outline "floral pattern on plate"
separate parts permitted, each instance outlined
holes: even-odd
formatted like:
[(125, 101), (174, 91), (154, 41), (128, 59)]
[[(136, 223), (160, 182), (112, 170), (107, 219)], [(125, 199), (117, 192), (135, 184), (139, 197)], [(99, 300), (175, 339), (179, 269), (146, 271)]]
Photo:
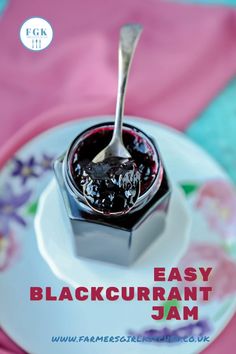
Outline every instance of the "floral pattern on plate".
[[(0, 271), (6, 270), (9, 266), (13, 264), (13, 261), (19, 253), (20, 245), (19, 241), (16, 236), (15, 226), (27, 227), (28, 219), (36, 214), (37, 202), (31, 200), (35, 197), (35, 201), (39, 197), (35, 195), (34, 186), (38, 183), (38, 179), (44, 176), (45, 172), (52, 171), (52, 165), (53, 157), (44, 153), (38, 158), (31, 156), (27, 159), (21, 159), (15, 156), (8, 164), (9, 167), (7, 183), (1, 186), (0, 193)], [(34, 183), (29, 187), (28, 182), (33, 179)]]
[[(236, 294), (236, 204), (236, 192), (234, 186), (225, 180), (221, 179), (213, 179), (207, 181), (200, 185), (192, 183), (182, 184), (182, 188), (189, 199), (193, 198), (192, 204), (192, 208), (201, 215), (209, 230), (215, 238), (215, 243), (211, 242), (210, 237), (207, 239), (207, 233), (205, 236), (204, 242), (193, 240), (184, 256), (180, 262), (183, 267), (190, 264), (198, 266), (202, 266), (208, 264), (213, 267), (212, 275), (209, 280), (209, 286), (212, 286), (213, 290), (210, 297), (211, 300), (219, 300), (229, 296)], [(199, 280), (197, 280), (197, 286), (200, 286)]]

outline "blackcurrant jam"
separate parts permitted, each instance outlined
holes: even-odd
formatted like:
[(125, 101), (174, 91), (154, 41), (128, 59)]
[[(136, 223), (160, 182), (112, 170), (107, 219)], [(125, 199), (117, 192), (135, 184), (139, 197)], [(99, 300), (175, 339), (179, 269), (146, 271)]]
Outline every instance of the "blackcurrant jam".
[(115, 214), (123, 214), (129, 211), (135, 204), (138, 198), (140, 189), (140, 175), (136, 163), (131, 159), (127, 159), (116, 157), (109, 157), (98, 163), (91, 162), (84, 165), (79, 165), (83, 175), (83, 193), (88, 203), (93, 209), (106, 215)]
[[(71, 179), (74, 188), (82, 195), (84, 192), (84, 186), (87, 185), (88, 187), (85, 192), (91, 200), (91, 204), (95, 204), (102, 212), (116, 211), (122, 207), (126, 208), (136, 201), (137, 191), (137, 185), (136, 181), (127, 194), (132, 193), (132, 198), (125, 198), (125, 188), (121, 188), (121, 196), (113, 209), (109, 203), (109, 198), (112, 198), (113, 193), (105, 193), (106, 187), (104, 180), (99, 180), (97, 187), (94, 185), (91, 191), (92, 182), (90, 185), (88, 178), (89, 178), (88, 167), (94, 170), (95, 166), (91, 165), (91, 162), (96, 155), (108, 145), (112, 138), (113, 128), (112, 124), (96, 128), (86, 132), (73, 144), (68, 156), (68, 161)], [(136, 164), (140, 180), (140, 198), (145, 195), (157, 179), (159, 177), (158, 185), (160, 185), (162, 174), (162, 168), (158, 153), (150, 140), (140, 131), (136, 128), (125, 126), (123, 130), (123, 141), (126, 148), (132, 157), (132, 161)], [(103, 192), (101, 197), (96, 195), (95, 189)], [(121, 173), (122, 167), (119, 172), (124, 175), (127, 171), (124, 169)], [(102, 166), (98, 165), (96, 174)], [(119, 192), (117, 187), (113, 191)], [(134, 170), (131, 174), (134, 178)], [(110, 192), (114, 186), (111, 186)], [(106, 171), (103, 169), (102, 174)], [(107, 169), (107, 165), (103, 167)], [(101, 199), (102, 195), (105, 198)], [(85, 172), (87, 167), (87, 173)], [(115, 177), (118, 179), (118, 175)], [(135, 180), (137, 180), (137, 175)]]

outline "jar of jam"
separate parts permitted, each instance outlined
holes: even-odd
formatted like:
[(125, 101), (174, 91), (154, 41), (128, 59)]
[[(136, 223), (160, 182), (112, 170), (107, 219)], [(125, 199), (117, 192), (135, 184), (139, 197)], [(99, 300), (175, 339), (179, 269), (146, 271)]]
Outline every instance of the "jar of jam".
[[(75, 248), (78, 256), (125, 265), (131, 265), (140, 255), (163, 231), (166, 219), (170, 197), (170, 186), (160, 154), (155, 142), (142, 131), (128, 124), (124, 124), (123, 131), (123, 141), (137, 167), (140, 177), (140, 193), (134, 205), (126, 214), (113, 214), (109, 209), (103, 213), (96, 212), (86, 201), (83, 190), (84, 180), (84, 167), (88, 165), (99, 152), (108, 145), (111, 139), (114, 125), (110, 122), (93, 126), (78, 135), (71, 144), (66, 152), (54, 162), (54, 168), (57, 179), (71, 224), (75, 242)], [(110, 193), (106, 189), (105, 194)]]

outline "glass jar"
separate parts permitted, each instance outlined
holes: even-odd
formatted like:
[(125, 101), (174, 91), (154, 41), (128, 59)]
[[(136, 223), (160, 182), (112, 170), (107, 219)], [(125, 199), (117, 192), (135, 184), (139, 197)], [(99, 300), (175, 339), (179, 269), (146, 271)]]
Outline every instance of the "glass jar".
[(82, 188), (83, 177), (80, 170), (80, 161), (89, 162), (104, 148), (108, 145), (111, 139), (113, 130), (113, 124), (109, 122), (93, 126), (78, 135), (70, 145), (65, 154), (57, 159), (54, 164), (55, 173), (62, 193), (68, 216), (71, 222), (72, 229), (75, 239), (76, 252), (80, 256), (126, 265), (131, 264), (163, 231), (167, 214), (170, 196), (170, 186), (159, 151), (154, 141), (142, 131), (131, 125), (124, 124), (123, 135), (123, 142), (138, 167), (141, 177), (141, 190), (137, 201), (132, 209), (124, 215), (102, 215), (93, 210), (86, 202)]

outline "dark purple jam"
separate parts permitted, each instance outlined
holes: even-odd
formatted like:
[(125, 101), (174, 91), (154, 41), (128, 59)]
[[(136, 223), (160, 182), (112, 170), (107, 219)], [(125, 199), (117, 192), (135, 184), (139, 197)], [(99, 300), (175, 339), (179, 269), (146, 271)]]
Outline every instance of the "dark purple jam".
[(136, 165), (132, 159), (124, 159), (117, 157), (110, 157), (101, 162), (97, 163), (91, 162), (84, 166), (83, 167), (83, 180), (82, 182), (84, 195), (89, 205), (97, 211), (105, 214), (118, 213), (120, 214), (125, 213), (131, 209), (135, 204), (139, 196), (140, 184), (140, 174)]
[[(102, 202), (94, 189), (90, 190), (84, 191), (84, 186), (86, 183), (89, 187), (88, 179), (89, 173), (84, 174), (85, 167), (88, 166), (92, 167), (91, 162), (96, 155), (108, 145), (112, 137), (113, 129), (112, 125), (107, 127), (99, 127), (89, 131), (79, 138), (77, 143), (72, 148), (69, 155), (69, 163), (71, 175), (75, 186), (81, 194), (86, 193), (86, 197), (89, 197), (89, 193), (95, 200), (91, 202), (97, 204), (103, 210), (110, 207), (109, 200), (110, 196), (106, 192), (107, 184), (106, 186), (104, 180), (99, 179), (99, 184), (95, 189), (98, 187), (99, 191), (104, 187), (102, 194), (105, 198), (105, 202)], [(130, 153), (140, 175), (140, 196), (144, 194), (151, 186), (155, 179), (159, 168), (155, 151), (143, 134), (134, 128), (130, 129), (124, 128), (123, 133), (123, 141), (125, 146)], [(135, 194), (134, 196), (127, 199), (127, 205), (125, 201), (122, 197), (117, 200), (116, 210), (123, 206), (131, 205), (135, 199)], [(119, 194), (124, 196), (125, 190), (126, 189), (122, 187)], [(135, 185), (130, 190), (134, 194), (136, 187)], [(116, 182), (111, 188), (117, 186)], [(118, 179), (118, 173), (115, 178)], [(99, 171), (100, 166), (97, 166)]]

